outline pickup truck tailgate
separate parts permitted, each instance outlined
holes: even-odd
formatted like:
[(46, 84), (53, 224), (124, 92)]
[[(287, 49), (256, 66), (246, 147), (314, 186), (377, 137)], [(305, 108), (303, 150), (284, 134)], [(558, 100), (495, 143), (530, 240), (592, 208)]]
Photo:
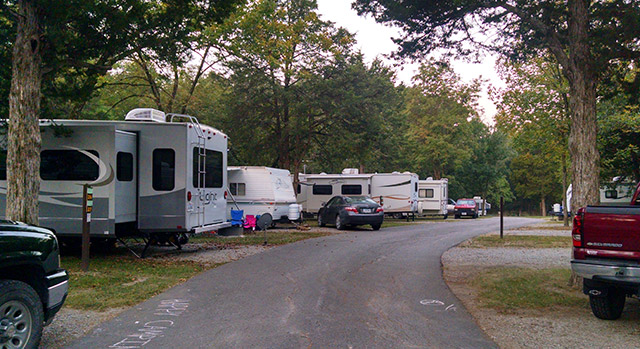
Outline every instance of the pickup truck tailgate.
[(587, 206), (584, 214), (583, 235), (583, 247), (588, 249), (605, 250), (625, 252), (635, 252), (634, 255), (640, 251), (640, 206)]

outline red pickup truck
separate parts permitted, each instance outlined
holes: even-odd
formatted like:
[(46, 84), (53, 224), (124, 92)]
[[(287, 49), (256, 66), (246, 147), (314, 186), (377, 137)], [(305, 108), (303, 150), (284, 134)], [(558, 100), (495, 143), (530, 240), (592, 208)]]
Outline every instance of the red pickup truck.
[(617, 319), (621, 316), (625, 303), (626, 297), (634, 296), (640, 296), (640, 183), (629, 206), (589, 206), (579, 209), (574, 217), (572, 233), (573, 245), (573, 257), (571, 264), (573, 271), (584, 278), (583, 285), (583, 292), (589, 296), (591, 308), (594, 315), (600, 319), (613, 320)]

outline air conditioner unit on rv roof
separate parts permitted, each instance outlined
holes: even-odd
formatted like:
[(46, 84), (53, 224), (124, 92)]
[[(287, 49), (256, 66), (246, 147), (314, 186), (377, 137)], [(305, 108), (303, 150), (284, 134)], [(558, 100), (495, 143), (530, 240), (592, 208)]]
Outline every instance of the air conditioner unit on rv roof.
[(161, 111), (150, 108), (136, 108), (127, 113), (126, 118), (125, 116), (125, 121), (145, 121), (162, 122), (166, 122), (165, 113)]

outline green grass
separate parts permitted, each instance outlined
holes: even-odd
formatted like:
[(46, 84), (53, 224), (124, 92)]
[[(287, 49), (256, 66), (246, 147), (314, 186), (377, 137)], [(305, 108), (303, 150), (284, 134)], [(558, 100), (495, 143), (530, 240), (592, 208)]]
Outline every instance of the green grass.
[(79, 309), (102, 310), (112, 308), (129, 307), (160, 293), (169, 288), (180, 283), (205, 270), (205, 266), (194, 262), (184, 261), (180, 262), (154, 259), (138, 259), (133, 257), (109, 256), (91, 256), (90, 265), (88, 272), (82, 272), (80, 266), (80, 258), (71, 256), (62, 256), (62, 267), (68, 270), (70, 277), (70, 291), (64, 306)]
[[(264, 241), (264, 233), (260, 231), (257, 231), (253, 234), (248, 234), (243, 237), (223, 237), (215, 235), (203, 234), (190, 239), (191, 242), (206, 243), (212, 243), (218, 245), (230, 246), (233, 245), (263, 245)], [(329, 233), (304, 231), (286, 232), (275, 230), (267, 230), (267, 239), (268, 245), (282, 245), (291, 243), (302, 240), (330, 235)]]
[[(427, 220), (416, 218), (416, 221), (408, 221), (405, 219), (399, 219), (389, 218), (385, 217), (382, 224), (381, 228), (385, 228), (399, 226), (403, 226), (421, 223)], [(318, 226), (317, 220), (313, 219), (307, 219), (303, 222), (310, 227), (317, 228)], [(359, 226), (365, 228), (370, 226), (365, 225), (363, 226)], [(328, 225), (328, 227), (335, 227), (332, 225)], [(442, 219), (439, 220), (442, 221)]]
[(478, 290), (480, 304), (485, 307), (491, 308), (504, 313), (512, 313), (518, 310), (525, 310), (529, 309), (538, 310), (550, 309), (558, 307), (582, 307), (585, 303), (585, 299), (579, 291), (568, 286), (568, 282), (570, 275), (570, 270), (564, 269), (548, 269), (538, 270), (518, 268), (492, 268), (478, 274), (472, 282), (472, 286)]
[(461, 247), (474, 248), (503, 247), (534, 248), (555, 248), (572, 247), (571, 236), (543, 236), (521, 235), (506, 235), (501, 239), (499, 235), (486, 235), (482, 236), (479, 236), (461, 245)]

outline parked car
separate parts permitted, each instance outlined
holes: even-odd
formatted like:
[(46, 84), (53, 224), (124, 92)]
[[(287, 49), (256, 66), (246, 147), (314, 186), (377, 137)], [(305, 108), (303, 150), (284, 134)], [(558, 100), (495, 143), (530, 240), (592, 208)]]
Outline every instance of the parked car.
[(60, 268), (59, 247), (56, 237), (51, 230), (22, 223), (0, 220), (0, 284), (0, 348), (34, 348), (38, 347), (44, 326), (50, 322), (62, 306), (67, 296), (69, 276), (65, 270)]
[(379, 230), (383, 222), (384, 216), (384, 210), (380, 205), (370, 198), (366, 196), (334, 196), (325, 204), (321, 207), (318, 213), (318, 223), (321, 227), (327, 224), (335, 224), (337, 229), (342, 230), (348, 226), (369, 225), (375, 230)]
[(608, 320), (618, 319), (622, 314), (627, 297), (640, 297), (640, 186), (638, 186), (629, 204), (625, 206), (588, 206), (578, 209), (573, 220), (572, 238), (573, 242), (573, 258), (571, 262), (571, 267), (575, 273), (583, 278), (583, 292), (588, 295), (593, 314), (598, 318)]
[(454, 208), (454, 218), (457, 219), (463, 216), (474, 218), (478, 218), (478, 205), (475, 199), (466, 199), (458, 199)]

